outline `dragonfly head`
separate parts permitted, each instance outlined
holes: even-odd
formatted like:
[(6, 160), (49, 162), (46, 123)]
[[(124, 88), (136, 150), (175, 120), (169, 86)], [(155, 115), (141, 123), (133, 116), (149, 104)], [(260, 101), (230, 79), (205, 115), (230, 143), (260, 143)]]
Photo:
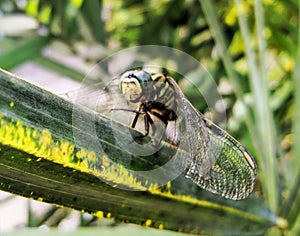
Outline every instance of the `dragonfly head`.
[(151, 82), (153, 81), (151, 75), (147, 72), (143, 70), (133, 70), (125, 73), (121, 76), (120, 83), (120, 88), (122, 93), (128, 101), (133, 102), (137, 102), (144, 96), (148, 93), (150, 86)]

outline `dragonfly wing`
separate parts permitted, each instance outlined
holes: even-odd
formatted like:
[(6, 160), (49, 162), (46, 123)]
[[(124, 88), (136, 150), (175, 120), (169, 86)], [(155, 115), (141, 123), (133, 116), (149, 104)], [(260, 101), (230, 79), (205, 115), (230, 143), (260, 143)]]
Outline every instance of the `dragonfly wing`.
[[(193, 181), (204, 189), (230, 199), (237, 200), (246, 198), (253, 190), (256, 179), (256, 165), (254, 159), (248, 151), (237, 141), (227, 133), (207, 119), (203, 118), (209, 134), (209, 139), (210, 145), (208, 146), (209, 150), (205, 152), (208, 157), (212, 159), (212, 165), (210, 171), (203, 176), (200, 171), (193, 171), (189, 170), (186, 177), (191, 178)], [(198, 142), (195, 146), (201, 145), (202, 142)]]
[(216, 157), (215, 155), (212, 155), (212, 151), (210, 139), (210, 134), (206, 126), (203, 118), (195, 109), (186, 98), (183, 98), (184, 113), (185, 115), (186, 131), (187, 139), (189, 144), (189, 148), (191, 159), (192, 159), (191, 164), (187, 173), (187, 176), (199, 175), (205, 177), (210, 175), (211, 168), (215, 161)]
[(180, 105), (183, 110), (186, 129), (184, 136), (188, 143), (191, 160), (185, 177), (189, 178), (199, 186), (206, 190), (230, 199), (237, 200), (246, 198), (253, 190), (256, 179), (256, 165), (254, 159), (248, 151), (237, 141), (226, 132), (199, 113), (185, 97), (179, 87), (173, 79), (169, 78), (170, 83), (173, 85), (180, 97), (181, 102)]
[(63, 94), (68, 100), (70, 100), (76, 104), (83, 106), (100, 113), (106, 115), (110, 113), (111, 109), (115, 107), (119, 103), (124, 103), (124, 99), (121, 99), (121, 95), (119, 87), (119, 78), (114, 78), (114, 79), (106, 83), (103, 81), (90, 85), (82, 85), (81, 88), (71, 91), (67, 93)]
[(204, 118), (192, 105), (186, 98), (177, 84), (171, 77), (168, 77), (168, 80), (176, 92), (177, 106), (177, 113), (179, 113), (178, 119), (181, 121), (184, 120), (185, 126), (185, 130), (183, 135), (182, 133), (180, 139), (184, 139), (188, 143), (188, 147), (182, 147), (188, 150), (191, 158), (189, 169), (187, 173), (188, 176), (192, 176), (196, 174), (203, 176), (209, 175), (210, 170), (212, 166), (215, 161), (215, 156), (211, 155), (210, 140), (210, 135), (207, 127), (206, 127)]

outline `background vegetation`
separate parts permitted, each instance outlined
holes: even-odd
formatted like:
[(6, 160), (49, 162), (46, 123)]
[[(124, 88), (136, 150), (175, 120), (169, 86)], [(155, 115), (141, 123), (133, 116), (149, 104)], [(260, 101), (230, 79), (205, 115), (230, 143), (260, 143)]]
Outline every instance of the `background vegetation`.
[[(295, 235), (300, 233), (300, 218), (298, 213), (300, 208), (300, 195), (298, 190), (300, 186), (300, 159), (296, 156), (300, 151), (300, 93), (300, 59), (299, 2), (295, 0), (282, 1), (272, 0), (248, 0), (216, 1), (204, 0), (152, 1), (148, 0), (138, 1), (103, 1), (57, 0), (53, 1), (39, 0), (15, 1), (0, 1), (0, 10), (3, 15), (24, 14), (31, 16), (37, 20), (38, 26), (25, 34), (17, 35), (3, 33), (0, 44), (2, 51), (0, 58), (0, 67), (9, 70), (26, 61), (38, 58), (38, 50), (51, 42), (62, 41), (76, 54), (89, 63), (95, 63), (111, 53), (130, 46), (153, 44), (168, 46), (184, 51), (199, 60), (209, 71), (220, 87), (220, 91), (226, 103), (227, 120), (218, 122), (227, 122), (227, 130), (248, 148), (254, 155), (258, 165), (258, 179), (255, 192), (275, 214), (286, 220), (284, 229), (274, 228), (270, 229), (269, 234), (287, 233)], [(58, 62), (42, 59), (38, 62), (75, 79), (83, 75), (74, 68), (66, 68)], [(200, 111), (205, 112), (206, 104), (193, 95), (192, 89), (186, 89), (185, 94)], [(52, 225), (57, 225), (68, 212), (64, 211)], [(29, 222), (29, 226), (42, 224), (44, 220)], [(62, 210), (54, 208), (46, 214), (54, 214)], [(82, 219), (82, 225), (87, 225), (86, 221)], [(15, 46), (16, 42), (19, 46), (17, 52)], [(224, 89), (224, 85), (229, 85), (229, 89)], [(95, 217), (88, 222), (95, 221)]]

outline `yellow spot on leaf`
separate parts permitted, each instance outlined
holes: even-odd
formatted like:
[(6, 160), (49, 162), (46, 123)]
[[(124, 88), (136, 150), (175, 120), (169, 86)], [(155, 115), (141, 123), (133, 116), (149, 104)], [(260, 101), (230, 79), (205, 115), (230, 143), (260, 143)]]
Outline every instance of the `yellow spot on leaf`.
[(147, 219), (145, 223), (145, 227), (146, 225), (147, 227), (151, 226), (152, 222), (152, 220), (148, 219)]
[(99, 211), (95, 213), (95, 217), (96, 216), (99, 218), (103, 218), (104, 217), (104, 213), (101, 211)]
[(102, 163), (102, 164), (104, 167), (108, 167), (110, 165), (110, 161), (108, 157), (107, 156), (103, 156)]

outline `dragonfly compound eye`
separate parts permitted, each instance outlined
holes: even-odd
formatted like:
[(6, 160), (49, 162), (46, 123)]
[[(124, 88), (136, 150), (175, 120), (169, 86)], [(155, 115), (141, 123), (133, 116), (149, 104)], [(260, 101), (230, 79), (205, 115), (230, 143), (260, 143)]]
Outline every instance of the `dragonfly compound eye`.
[(144, 94), (148, 92), (150, 84), (152, 84), (152, 80), (151, 76), (148, 72), (141, 70), (137, 70), (133, 71), (129, 71), (125, 73), (121, 76), (120, 83), (121, 92), (122, 92), (127, 100), (131, 102), (137, 102)]

